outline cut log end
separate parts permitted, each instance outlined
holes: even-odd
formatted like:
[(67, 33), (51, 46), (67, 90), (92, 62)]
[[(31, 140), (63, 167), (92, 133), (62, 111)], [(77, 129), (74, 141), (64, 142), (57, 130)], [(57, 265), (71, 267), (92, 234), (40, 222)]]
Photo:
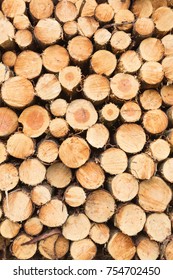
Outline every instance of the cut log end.
[(138, 240), (137, 249), (137, 254), (140, 260), (155, 260), (159, 257), (160, 251), (159, 244), (155, 241), (151, 240), (147, 237), (142, 237)]
[(96, 243), (102, 245), (106, 243), (107, 243), (108, 240), (110, 236), (110, 231), (109, 227), (105, 224), (99, 223), (101, 224), (97, 223), (94, 223), (91, 228), (89, 234), (90, 238)]
[(69, 168), (61, 162), (56, 162), (58, 163), (53, 163), (52, 165), (48, 167), (46, 174), (46, 178), (50, 185), (55, 187), (59, 189), (64, 188), (71, 182), (72, 178), (72, 173), (70, 169), (71, 168)]
[(51, 196), (52, 190), (50, 186), (48, 185), (41, 184), (43, 185), (38, 185), (32, 188), (31, 193), (31, 199), (34, 204), (38, 206), (44, 205), (45, 204), (51, 200)]
[(46, 100), (45, 101), (54, 99), (58, 97), (61, 91), (61, 85), (59, 81), (55, 75), (53, 74), (49, 74), (47, 73), (40, 77), (37, 83), (35, 88), (36, 92), (36, 95), (40, 97), (42, 100)]
[(24, 245), (24, 244), (32, 239), (33, 238), (25, 234), (21, 234), (13, 241), (11, 249), (13, 255), (18, 259), (22, 260), (26, 260), (32, 258), (35, 254), (37, 250), (37, 244)]
[(95, 256), (97, 252), (97, 248), (95, 244), (91, 239), (87, 238), (82, 240), (76, 241), (74, 241), (71, 245), (70, 249), (70, 253), (73, 259), (76, 260), (92, 260)]
[(34, 236), (40, 234), (43, 229), (43, 226), (40, 221), (38, 217), (33, 217), (29, 219), (25, 222), (24, 227), (24, 229), (26, 233), (27, 234), (31, 236)]
[(78, 207), (84, 204), (86, 200), (86, 195), (84, 189), (77, 185), (70, 185), (66, 190), (64, 194), (65, 201), (69, 206), (74, 207)]
[(87, 132), (86, 139), (91, 146), (98, 149), (104, 147), (108, 141), (109, 137), (109, 132), (107, 128), (102, 124), (97, 123), (88, 129)]
[(57, 159), (59, 150), (57, 143), (53, 140), (43, 140), (38, 146), (37, 153), (37, 157), (42, 161), (46, 163), (51, 163), (55, 161)]
[(138, 179), (144, 180), (145, 179), (149, 179), (154, 175), (155, 171), (155, 165), (154, 161), (151, 157), (144, 153), (141, 153), (134, 156), (130, 159), (129, 165), (129, 169), (132, 175), (136, 177)]

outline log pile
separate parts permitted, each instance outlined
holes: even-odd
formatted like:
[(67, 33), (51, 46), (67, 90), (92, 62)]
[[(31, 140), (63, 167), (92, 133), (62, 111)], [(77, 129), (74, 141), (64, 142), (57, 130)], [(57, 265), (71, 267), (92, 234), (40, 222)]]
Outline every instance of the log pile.
[(173, 206), (172, 202), (173, 164), (173, 37), (173, 1), (161, 0), (59, 0), (2, 0), (0, 15), (0, 51), (1, 55), (0, 70), (0, 259), (71, 259), (80, 260), (103, 259), (129, 260), (134, 259), (146, 260), (164, 259), (173, 260)]

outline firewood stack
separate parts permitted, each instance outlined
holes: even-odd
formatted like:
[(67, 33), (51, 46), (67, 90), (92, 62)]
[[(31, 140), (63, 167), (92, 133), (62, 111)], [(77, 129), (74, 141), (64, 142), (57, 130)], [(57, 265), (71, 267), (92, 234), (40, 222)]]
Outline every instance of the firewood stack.
[(103, 259), (130, 260), (162, 259), (173, 260), (173, 240), (172, 236), (173, 220), (172, 196), (173, 168), (173, 38), (171, 32), (173, 28), (173, 0), (60, 0), (2, 0), (0, 15), (0, 47), (1, 51), (0, 74), (0, 250), (0, 259), (71, 259), (80, 260)]

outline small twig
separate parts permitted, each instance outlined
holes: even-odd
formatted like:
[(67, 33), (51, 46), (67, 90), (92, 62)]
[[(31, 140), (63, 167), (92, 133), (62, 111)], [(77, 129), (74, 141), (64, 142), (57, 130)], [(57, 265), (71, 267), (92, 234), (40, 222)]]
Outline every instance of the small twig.
[(33, 244), (37, 242), (47, 238), (55, 234), (61, 234), (61, 230), (57, 228), (55, 228), (48, 232), (46, 232), (38, 236), (33, 238), (33, 239), (22, 244), (23, 245), (28, 245)]
[(86, 0), (83, 0), (79, 10), (79, 16), (81, 16), (84, 6), (86, 2)]

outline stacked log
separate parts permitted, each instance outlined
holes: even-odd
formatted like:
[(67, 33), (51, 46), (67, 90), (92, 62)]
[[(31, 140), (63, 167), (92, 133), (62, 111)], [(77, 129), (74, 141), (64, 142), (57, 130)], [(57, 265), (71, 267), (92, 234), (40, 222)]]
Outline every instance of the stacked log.
[(173, 157), (173, 73), (172, 69), (173, 57), (173, 5), (171, 1), (139, 0), (96, 0), (77, 1), (71, 0), (2, 0), (0, 6), (0, 178), (0, 259), (71, 259), (80, 260), (103, 259), (128, 260), (134, 259), (145, 260), (153, 260), (160, 259), (173, 260), (173, 241), (172, 237), (173, 219), (172, 209)]

